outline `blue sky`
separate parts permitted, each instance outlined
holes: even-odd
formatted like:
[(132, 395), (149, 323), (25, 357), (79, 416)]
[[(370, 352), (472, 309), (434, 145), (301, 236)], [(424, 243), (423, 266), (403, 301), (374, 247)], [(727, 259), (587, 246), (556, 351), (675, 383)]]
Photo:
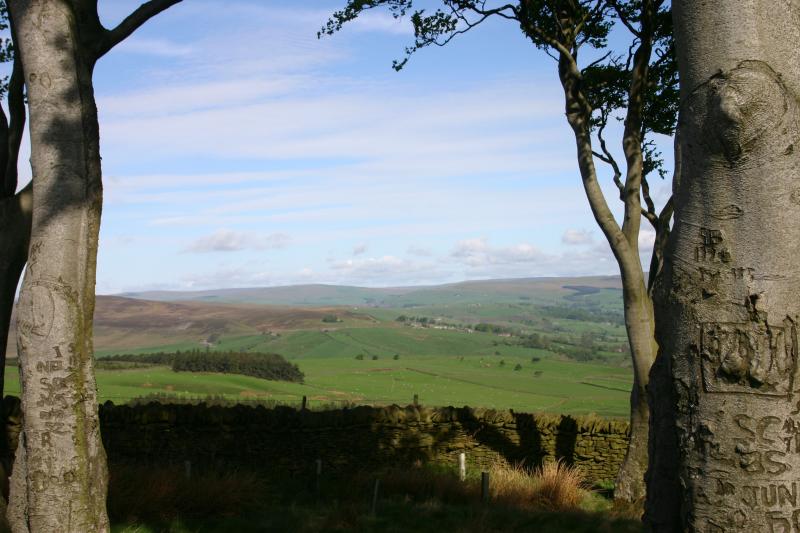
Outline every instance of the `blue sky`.
[[(99, 294), (149, 289), (189, 289), (317, 283), (341, 283), (370, 286), (442, 283), (467, 279), (616, 273), (616, 266), (591, 216), (579, 182), (572, 135), (563, 117), (563, 105), (553, 60), (524, 40), (517, 27), (503, 20), (487, 24), (444, 47), (418, 52), (400, 74), (390, 64), (412, 40), (408, 21), (397, 22), (378, 12), (346, 27), (340, 34), (318, 40), (315, 32), (343, 1), (187, 0), (156, 18), (99, 62), (94, 79), (100, 115), (105, 197), (97, 286)], [(100, 1), (104, 22), (110, 27), (140, 3), (126, 0)], [(667, 183), (654, 185), (661, 199), (668, 191)], [(612, 205), (618, 204), (609, 186)]]

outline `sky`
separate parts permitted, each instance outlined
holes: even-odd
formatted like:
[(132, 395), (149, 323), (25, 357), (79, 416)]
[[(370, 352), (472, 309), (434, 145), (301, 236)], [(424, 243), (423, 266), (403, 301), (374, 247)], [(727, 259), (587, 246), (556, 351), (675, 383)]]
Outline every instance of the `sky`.
[[(106, 294), (156, 289), (181, 290), (319, 283), (377, 286), (437, 284), (471, 279), (616, 274), (616, 264), (590, 214), (577, 169), (574, 140), (563, 114), (563, 101), (554, 61), (523, 38), (517, 26), (505, 20), (490, 21), (443, 47), (418, 51), (399, 74), (390, 65), (414, 39), (409, 22), (374, 11), (331, 37), (317, 38), (316, 32), (344, 0), (186, 0), (155, 18), (100, 61), (94, 75), (100, 121), (105, 197), (98, 264), (97, 293)], [(113, 26), (140, 3), (128, 0), (100, 0), (101, 16), (107, 27)], [(612, 208), (621, 214), (609, 173), (604, 168), (602, 177)], [(655, 196), (663, 200), (670, 186), (658, 179)], [(640, 240), (644, 254), (654, 235), (645, 230)]]

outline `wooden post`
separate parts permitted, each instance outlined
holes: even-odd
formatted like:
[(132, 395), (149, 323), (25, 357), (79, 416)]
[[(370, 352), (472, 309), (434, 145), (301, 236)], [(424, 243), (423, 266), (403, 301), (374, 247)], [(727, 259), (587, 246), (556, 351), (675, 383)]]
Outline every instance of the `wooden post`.
[(191, 461), (189, 460), (185, 460), (184, 463), (184, 470), (186, 479), (191, 479), (192, 469)]
[(458, 462), (459, 472), (459, 478), (461, 482), (465, 481), (466, 477), (466, 455), (464, 451), (459, 454)]
[(307, 397), (305, 395), (302, 397), (302, 401), (301, 410), (303, 411), (307, 410)]
[(374, 516), (376, 515), (378, 495), (379, 493), (379, 486), (380, 482), (379, 479), (375, 479), (373, 493), (371, 510), (371, 514)]
[(414, 394), (413, 399), (413, 404), (415, 407), (419, 405), (419, 401), (418, 394)]
[(322, 461), (319, 457), (317, 460), (316, 458), (315, 481), (315, 496), (318, 500), (320, 496), (321, 485)]
[(483, 505), (488, 505), (489, 501), (489, 472), (481, 472), (481, 495)]

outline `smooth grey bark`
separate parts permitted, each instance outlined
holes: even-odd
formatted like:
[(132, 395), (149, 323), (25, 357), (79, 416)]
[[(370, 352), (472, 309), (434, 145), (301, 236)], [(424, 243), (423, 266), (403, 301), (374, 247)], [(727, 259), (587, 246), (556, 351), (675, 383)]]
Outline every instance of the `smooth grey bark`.
[(93, 533), (109, 531), (106, 507), (107, 477), (106, 458), (99, 432), (92, 329), (95, 298), (96, 261), (102, 202), (102, 187), (97, 112), (92, 83), (93, 68), (98, 59), (150, 18), (181, 0), (152, 0), (143, 4), (112, 31), (100, 25), (96, 0), (8, 0), (16, 46), (21, 55), (29, 103), (33, 180), (32, 225), (27, 265), (17, 310), (17, 349), (20, 359), (23, 425), (13, 471), (8, 516), (13, 532)]
[(800, 530), (800, 385), (797, 326), (800, 309), (800, 186), (797, 179), (800, 164), (800, 51), (800, 2), (796, 0), (673, 0), (673, 9), (681, 80), (680, 145), (681, 179), (675, 183), (675, 220), (662, 277), (656, 289), (656, 323), (660, 352), (651, 373), (651, 453), (645, 521), (656, 532), (795, 532)]
[(24, 424), (12, 477), (10, 515), (13, 532), (97, 532), (110, 530), (105, 505), (107, 481), (105, 454), (100, 437), (93, 363), (92, 328), (96, 259), (102, 200), (98, 122), (91, 81), (94, 59), (82, 50), (73, 12), (65, 2), (12, 0), (9, 5), (16, 30), (18, 47), (21, 52), (29, 102), (34, 197), (31, 239), (28, 261), (17, 310), (17, 340), (22, 388), (22, 408)]

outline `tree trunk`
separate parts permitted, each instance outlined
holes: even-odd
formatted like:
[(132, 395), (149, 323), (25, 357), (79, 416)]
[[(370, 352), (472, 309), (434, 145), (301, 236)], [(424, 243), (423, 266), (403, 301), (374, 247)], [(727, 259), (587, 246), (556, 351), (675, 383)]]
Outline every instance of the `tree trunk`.
[[(3, 397), (4, 374), (10, 322), (18, 283), (26, 261), (30, 234), (32, 201), (32, 188), (29, 184), (25, 189), (13, 197), (0, 199), (0, 281), (0, 401)], [(11, 443), (7, 437), (5, 423), (0, 428), (0, 494), (0, 511), (4, 516), (8, 492), (8, 481), (11, 470), (11, 460), (13, 453), (9, 447)], [(0, 518), (0, 524), (5, 522)]]
[(800, 224), (800, 186), (796, 180), (800, 161), (800, 108), (796, 95), (800, 94), (800, 5), (799, 1), (749, 0), (673, 0), (673, 8), (681, 82), (681, 179), (675, 190), (675, 220), (662, 277), (656, 289), (657, 336), (661, 350), (651, 373), (651, 453), (645, 521), (654, 531), (751, 532), (795, 532), (800, 530), (800, 419), (797, 324), (800, 313)]
[(18, 284), (27, 259), (27, 254), (30, 235), (32, 200), (32, 189), (30, 185), (13, 197), (0, 199), (0, 380), (0, 400), (3, 396), (4, 373), (10, 321)]
[(9, 2), (28, 87), (32, 157), (34, 206), (29, 257), (17, 311), (17, 342), (21, 364), (23, 428), (13, 474), (9, 517), (14, 532), (101, 532), (109, 529), (106, 507), (107, 470), (105, 454), (99, 434), (97, 394), (93, 366), (92, 328), (96, 262), (102, 198), (97, 115), (91, 81), (94, 57), (81, 48), (82, 41), (71, 6), (64, 0), (13, 0)]
[(649, 410), (646, 391), (649, 381), (649, 373), (655, 354), (653, 308), (651, 299), (644, 284), (644, 275), (639, 266), (639, 276), (634, 276), (634, 280), (623, 280), (623, 296), (626, 328), (630, 346), (634, 372), (634, 377), (630, 400), (630, 437), (627, 452), (616, 479), (614, 498), (632, 502), (640, 502), (644, 499), (646, 490), (644, 480), (648, 464)]
[[(565, 95), (566, 116), (575, 136), (578, 162), (585, 193), (593, 215), (608, 242), (618, 264), (622, 281), (625, 322), (630, 345), (634, 372), (634, 381), (630, 399), (631, 409), (630, 425), (631, 429), (628, 450), (616, 480), (615, 497), (633, 502), (643, 498), (645, 491), (644, 475), (648, 464), (648, 441), (649, 411), (645, 394), (649, 380), (649, 370), (654, 359), (655, 346), (652, 302), (647, 290), (638, 250), (638, 225), (627, 238), (609, 208), (598, 182), (588, 123), (591, 110), (581, 92), (576, 62), (571, 61), (562, 54), (559, 63), (559, 75)], [(641, 210), (636, 203), (636, 216), (641, 216)], [(638, 187), (633, 194), (639, 195)], [(626, 205), (626, 211), (632, 210)]]

